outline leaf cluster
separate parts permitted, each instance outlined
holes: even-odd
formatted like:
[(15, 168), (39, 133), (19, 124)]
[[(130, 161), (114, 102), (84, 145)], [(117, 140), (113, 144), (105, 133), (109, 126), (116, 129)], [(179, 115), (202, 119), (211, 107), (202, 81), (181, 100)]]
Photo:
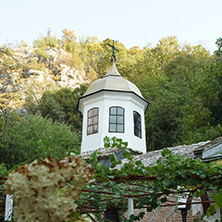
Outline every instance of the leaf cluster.
[(40, 111), (42, 116), (45, 117), (52, 119), (54, 121), (65, 123), (71, 126), (73, 130), (81, 130), (82, 122), (82, 117), (79, 111), (78, 110), (78, 100), (85, 92), (87, 87), (86, 85), (82, 85), (73, 90), (67, 88), (63, 88), (59, 90), (55, 91), (45, 91), (37, 105), (36, 109)]
[(71, 127), (63, 123), (60, 123), (56, 121), (54, 122), (50, 119), (44, 118), (38, 112), (34, 115), (28, 114), (21, 118), (17, 113), (13, 112), (6, 112), (5, 114), (0, 116), (0, 126), (3, 130), (0, 139), (1, 148), (0, 149), (0, 162), (6, 164), (7, 168), (11, 168), (16, 164), (23, 163), (21, 162), (29, 163), (35, 159), (39, 159), (48, 155), (50, 155), (57, 158), (66, 156), (68, 153), (73, 152), (77, 154), (79, 153), (80, 141), (81, 136), (80, 133), (71, 131)]
[[(95, 170), (95, 181), (93, 184), (87, 185), (83, 193), (81, 204), (89, 209), (99, 209), (104, 211), (109, 206), (118, 206), (118, 210), (126, 210), (127, 199), (131, 197), (134, 199), (135, 208), (141, 208), (146, 207), (147, 211), (151, 211), (167, 201), (167, 195), (181, 196), (184, 192), (188, 192), (193, 196), (199, 197), (205, 193), (209, 189), (220, 193), (222, 173), (222, 166), (213, 162), (209, 164), (208, 163), (204, 163), (199, 159), (186, 158), (182, 155), (175, 156), (166, 148), (161, 151), (162, 157), (159, 158), (154, 166), (146, 166), (140, 161), (134, 161), (133, 156), (127, 146), (127, 144), (120, 139), (104, 137), (105, 147), (110, 148), (118, 148), (122, 149), (125, 160), (118, 160), (114, 154), (109, 155), (112, 164), (111, 168), (106, 167), (101, 164), (98, 159), (98, 153), (94, 152), (91, 156), (89, 161)], [(143, 216), (142, 213), (141, 215), (133, 216), (127, 221), (134, 221)], [(215, 200), (218, 201), (220, 197), (214, 196)]]
[[(221, 37), (216, 42), (218, 48), (213, 56), (201, 45), (191, 45), (187, 43), (181, 44), (175, 36), (170, 36), (160, 39), (156, 46), (151, 46), (149, 43), (142, 49), (136, 46), (128, 49), (119, 41), (115, 41), (115, 47), (120, 51), (115, 53), (119, 61), (117, 65), (118, 70), (121, 75), (136, 84), (141, 91), (144, 98), (150, 102), (150, 106), (146, 114), (146, 142), (148, 150), (154, 150), (181, 144), (189, 144), (216, 138), (221, 135), (222, 131), (221, 106), (222, 102), (222, 81), (221, 74), (222, 60), (220, 59), (221, 43)], [(2, 64), (0, 70), (17, 71), (33, 68), (35, 69), (48, 70), (54, 75), (54, 78), (59, 78), (59, 74), (61, 70), (60, 64), (67, 64), (85, 72), (89, 83), (105, 75), (110, 68), (109, 59), (112, 53), (112, 49), (107, 44), (112, 44), (112, 40), (108, 38), (102, 41), (95, 37), (87, 37), (78, 39), (73, 30), (63, 29), (61, 39), (51, 36), (51, 32), (49, 29), (46, 36), (40, 36), (33, 44), (38, 57), (37, 61), (30, 60), (25, 65), (22, 59), (16, 61), (17, 57), (11, 48), (4, 47), (0, 54)], [(50, 100), (49, 102), (54, 108), (55, 114), (57, 118), (70, 124), (70, 121), (78, 122), (79, 117), (76, 112), (72, 118), (67, 117), (60, 103)], [(50, 48), (54, 48), (67, 52), (56, 61), (53, 61), (47, 52)]]

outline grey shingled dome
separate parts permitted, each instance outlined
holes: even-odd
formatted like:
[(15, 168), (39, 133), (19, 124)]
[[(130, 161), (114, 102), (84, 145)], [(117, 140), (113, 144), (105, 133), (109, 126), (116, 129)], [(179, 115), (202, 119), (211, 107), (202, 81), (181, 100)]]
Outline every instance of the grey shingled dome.
[(84, 96), (103, 90), (117, 91), (132, 92), (136, 94), (140, 97), (143, 98), (143, 97), (140, 91), (135, 84), (132, 83), (121, 76), (118, 71), (116, 67), (115, 63), (114, 61), (110, 70), (105, 76), (106, 77), (97, 80), (90, 85)]

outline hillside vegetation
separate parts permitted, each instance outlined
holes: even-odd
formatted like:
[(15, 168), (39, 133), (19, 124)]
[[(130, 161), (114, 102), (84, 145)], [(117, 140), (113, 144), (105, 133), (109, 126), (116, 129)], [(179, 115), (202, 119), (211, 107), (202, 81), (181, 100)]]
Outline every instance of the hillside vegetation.
[[(142, 49), (136, 46), (128, 49), (121, 43), (116, 40), (115, 47), (120, 51), (115, 53), (118, 59), (117, 67), (120, 74), (137, 85), (141, 91), (145, 99), (149, 101), (150, 105), (146, 113), (146, 132), (147, 150), (153, 150), (180, 144), (187, 144), (216, 138), (222, 134), (222, 63), (221, 56), (222, 38), (216, 40), (218, 48), (212, 56), (202, 45), (181, 44), (175, 35), (160, 39), (157, 45), (153, 47), (149, 44)], [(95, 37), (88, 37), (77, 39), (73, 31), (64, 29), (62, 38), (58, 39), (48, 34), (33, 41), (33, 47), (29, 47), (23, 42), (15, 47), (2, 45), (0, 49), (0, 72), (1, 102), (5, 104), (1, 106), (1, 119), (0, 126), (2, 130), (1, 145), (3, 149), (10, 139), (8, 127), (13, 128), (6, 120), (9, 108), (13, 110), (20, 110), (20, 117), (22, 112), (47, 119), (63, 124), (69, 125), (71, 131), (79, 135), (75, 138), (80, 138), (81, 126), (81, 117), (77, 109), (78, 98), (84, 94), (88, 84), (95, 80), (104, 76), (110, 68), (109, 59), (113, 51), (107, 44), (113, 44), (111, 39), (100, 41)], [(80, 144), (80, 140), (76, 144)]]

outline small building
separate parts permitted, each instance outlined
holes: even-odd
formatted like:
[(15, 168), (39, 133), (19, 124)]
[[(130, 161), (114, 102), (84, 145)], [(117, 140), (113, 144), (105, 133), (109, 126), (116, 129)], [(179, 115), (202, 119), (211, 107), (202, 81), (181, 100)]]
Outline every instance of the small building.
[(123, 140), (128, 142), (128, 147), (135, 151), (146, 153), (146, 146), (145, 125), (144, 114), (148, 106), (149, 102), (145, 100), (140, 91), (136, 86), (136, 85), (124, 78), (120, 75), (116, 67), (116, 58), (114, 54), (111, 59), (112, 61), (112, 65), (110, 71), (102, 78), (97, 80), (91, 84), (86, 92), (79, 100), (78, 108), (83, 116), (82, 132), (81, 155), (88, 154), (96, 150), (103, 148), (103, 140), (105, 136), (112, 137), (122, 138)]

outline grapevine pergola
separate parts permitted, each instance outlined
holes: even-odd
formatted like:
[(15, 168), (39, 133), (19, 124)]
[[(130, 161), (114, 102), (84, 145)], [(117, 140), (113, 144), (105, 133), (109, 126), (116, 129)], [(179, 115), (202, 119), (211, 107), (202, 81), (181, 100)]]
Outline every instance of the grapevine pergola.
[[(98, 217), (100, 221), (105, 221), (103, 216), (107, 209), (114, 209), (122, 211), (122, 215), (126, 215), (128, 199), (133, 200), (135, 209), (143, 209), (138, 216), (131, 215), (129, 219), (124, 218), (124, 220), (129, 222), (139, 220), (144, 216), (144, 208), (149, 212), (160, 207), (168, 207), (184, 205), (188, 208), (192, 204), (208, 204), (213, 203), (210, 208), (210, 213), (214, 212), (218, 206), (222, 209), (222, 165), (220, 161), (208, 163), (203, 163), (200, 159), (186, 158), (181, 155), (175, 156), (167, 149), (163, 149), (162, 154), (154, 166), (145, 166), (140, 160), (134, 161), (133, 156), (125, 143), (120, 139), (106, 137), (104, 147), (121, 148), (125, 158), (124, 162), (118, 160), (115, 154), (110, 154), (111, 167), (106, 167), (99, 162), (97, 156), (97, 152), (92, 153), (89, 160), (90, 165), (85, 163), (81, 158), (70, 156), (62, 160), (56, 160), (49, 157), (40, 161), (43, 163), (34, 162), (29, 165), (20, 166), (9, 178), (6, 183), (6, 190), (9, 194), (13, 194), (15, 189), (18, 191), (19, 197), (14, 196), (17, 201), (18, 207), (23, 197), (22, 189), (30, 197), (23, 200), (32, 202), (38, 199), (37, 203), (41, 205), (39, 201), (41, 200), (43, 204), (47, 204), (47, 194), (49, 199), (52, 197), (50, 193), (55, 194), (57, 198), (61, 198), (51, 206), (45, 205), (45, 209), (53, 209), (59, 205), (60, 200), (72, 205), (66, 207), (67, 212), (63, 218), (69, 218), (69, 212), (77, 213), (75, 219), (86, 213), (93, 221), (97, 221), (89, 214), (92, 213)], [(39, 214), (33, 214), (33, 205), (29, 204), (25, 207), (30, 210), (30, 214), (34, 217)], [(50, 210), (41, 217), (54, 217), (54, 211)], [(199, 202), (191, 202), (190, 198), (195, 198), (197, 197), (203, 197)], [(205, 193), (211, 190), (213, 198), (209, 199)], [(31, 192), (28, 192), (21, 184), (25, 183)], [(188, 197), (186, 203), (180, 201), (184, 196)], [(18, 211), (26, 214), (28, 211)], [(64, 209), (59, 213), (64, 214)], [(41, 199), (38, 195), (42, 193)]]
[[(148, 212), (159, 207), (165, 207), (185, 205), (188, 209), (191, 204), (206, 204), (215, 203), (214, 199), (207, 196), (206, 192), (209, 191), (216, 193), (218, 193), (222, 186), (222, 165), (218, 162), (204, 163), (199, 159), (186, 158), (182, 155), (176, 156), (172, 155), (170, 151), (164, 148), (162, 152), (162, 157), (158, 160), (156, 165), (147, 167), (140, 161), (133, 162), (133, 156), (127, 148), (127, 143), (123, 143), (121, 139), (109, 139), (105, 140), (105, 147), (113, 147), (122, 148), (124, 157), (129, 160), (124, 162), (124, 164), (116, 158), (115, 154), (110, 154), (110, 159), (112, 164), (111, 168), (106, 167), (99, 163), (96, 152), (91, 155), (90, 161), (95, 171), (95, 181), (85, 187), (82, 191), (82, 195), (79, 201), (79, 206), (85, 211), (93, 213), (104, 212), (110, 207), (116, 209), (127, 208), (127, 200), (132, 197), (134, 201), (134, 208), (141, 209), (146, 208)], [(186, 203), (178, 201), (180, 197), (184, 197), (185, 194), (192, 198), (201, 197), (200, 201), (192, 202), (188, 200)], [(131, 222), (139, 218), (131, 216)]]

